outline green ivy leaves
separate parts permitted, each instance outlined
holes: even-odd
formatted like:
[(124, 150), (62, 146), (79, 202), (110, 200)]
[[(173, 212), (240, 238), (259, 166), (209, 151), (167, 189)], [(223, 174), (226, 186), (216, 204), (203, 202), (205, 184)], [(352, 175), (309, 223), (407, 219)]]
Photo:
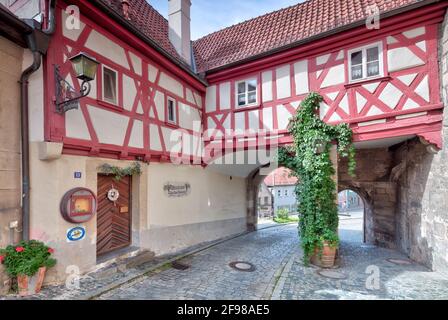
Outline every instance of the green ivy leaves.
[(103, 173), (107, 175), (113, 175), (116, 181), (120, 181), (124, 176), (128, 176), (129, 174), (131, 176), (135, 174), (140, 175), (142, 172), (140, 164), (141, 163), (135, 162), (132, 165), (125, 168), (121, 168), (119, 167), (106, 164), (101, 165), (98, 169), (101, 173)]
[(349, 173), (353, 176), (356, 165), (355, 158), (355, 151), (352, 141), (352, 131), (347, 124), (341, 124), (334, 126), (329, 125), (320, 119), (318, 114), (319, 106), (323, 99), (318, 93), (312, 92), (303, 101), (297, 112), (290, 122), (288, 130), (293, 138), (293, 145), (278, 149), (278, 163), (292, 170), (294, 175), (299, 178), (295, 191), (298, 199), (299, 219), (299, 228), (302, 247), (304, 251), (304, 260), (307, 264), (310, 257), (314, 254), (316, 249), (322, 248), (323, 243), (327, 242), (336, 247), (339, 242), (337, 230), (338, 226), (338, 212), (336, 203), (337, 187), (332, 177), (335, 173), (330, 156), (331, 145), (337, 141), (337, 149), (339, 156), (349, 158)]

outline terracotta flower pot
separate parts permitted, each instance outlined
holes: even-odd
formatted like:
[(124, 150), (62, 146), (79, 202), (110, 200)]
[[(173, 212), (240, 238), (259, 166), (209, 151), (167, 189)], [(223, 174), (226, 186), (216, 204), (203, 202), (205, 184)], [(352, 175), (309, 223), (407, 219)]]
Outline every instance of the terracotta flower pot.
[(311, 263), (317, 266), (324, 268), (330, 268), (334, 267), (336, 255), (337, 247), (331, 246), (330, 246), (328, 242), (324, 242), (321, 253), (317, 247), (312, 257), (311, 258)]
[(30, 277), (31, 276), (23, 275), (19, 275), (17, 276), (19, 295), (22, 296), (27, 296), (39, 293), (41, 289), (45, 276), (46, 272), (46, 267), (41, 267), (36, 274)]

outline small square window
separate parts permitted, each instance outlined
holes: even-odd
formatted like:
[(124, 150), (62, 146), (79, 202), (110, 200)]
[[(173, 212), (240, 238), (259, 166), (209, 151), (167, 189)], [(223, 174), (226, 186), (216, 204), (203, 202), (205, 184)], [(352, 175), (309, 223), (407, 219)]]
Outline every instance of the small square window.
[(257, 102), (257, 80), (255, 79), (251, 79), (243, 81), (237, 82), (236, 86), (236, 90), (237, 106), (240, 107), (255, 105)]
[(349, 58), (349, 70), (350, 80), (353, 81), (365, 79), (372, 77), (380, 76), (382, 73), (382, 56), (381, 43), (376, 44), (368, 46), (350, 51)]
[(104, 101), (114, 104), (117, 104), (117, 73), (114, 71), (106, 67), (103, 67), (103, 97)]
[(167, 118), (168, 122), (176, 124), (174, 123), (178, 122), (176, 120), (176, 106), (175, 108), (176, 103), (174, 99), (168, 98), (167, 101)]

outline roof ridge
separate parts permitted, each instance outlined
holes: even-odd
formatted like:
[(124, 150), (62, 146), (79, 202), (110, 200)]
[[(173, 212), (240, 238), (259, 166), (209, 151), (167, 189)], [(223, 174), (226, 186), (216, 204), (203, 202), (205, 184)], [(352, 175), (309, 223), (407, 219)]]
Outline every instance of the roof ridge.
[(316, 0), (306, 0), (302, 2), (301, 2), (282, 8), (271, 11), (255, 17), (251, 18), (248, 19), (223, 28), (212, 32), (201, 37), (193, 41), (195, 43), (198, 41), (213, 35), (220, 32), (224, 31), (230, 28), (233, 28), (240, 25), (248, 23), (253, 20), (254, 20), (268, 16), (276, 13), (282, 11), (289, 9), (293, 7), (301, 6), (307, 3)]

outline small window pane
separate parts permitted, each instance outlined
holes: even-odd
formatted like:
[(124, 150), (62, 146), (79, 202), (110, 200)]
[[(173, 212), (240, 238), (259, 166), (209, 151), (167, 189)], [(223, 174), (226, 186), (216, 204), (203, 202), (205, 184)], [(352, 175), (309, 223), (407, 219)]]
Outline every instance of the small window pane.
[(378, 61), (379, 59), (379, 54), (378, 47), (375, 47), (367, 49), (367, 62)]
[(168, 121), (173, 122), (177, 121), (176, 120), (175, 108), (175, 104), (173, 100), (168, 100)]
[(352, 66), (355, 65), (362, 64), (362, 51), (356, 51), (358, 52), (353, 52), (351, 55), (351, 62)]
[(239, 94), (238, 97), (238, 105), (241, 106), (246, 104), (246, 96), (243, 92), (243, 94)]
[(116, 81), (117, 76), (115, 72), (114, 71), (104, 67), (103, 71), (104, 91), (104, 99), (109, 102), (115, 103), (117, 102), (116, 97), (116, 87), (117, 79)]
[(256, 103), (256, 92), (252, 92), (248, 94), (248, 103)]
[(246, 89), (246, 85), (245, 82), (241, 82), (239, 83), (238, 84), (238, 94), (245, 93)]
[(362, 78), (363, 77), (362, 66), (363, 65), (358, 65), (356, 66), (352, 66), (351, 71), (351, 75), (353, 80)]
[(257, 86), (256, 80), (252, 80), (248, 81), (248, 91), (254, 91), (256, 90), (256, 86)]
[(367, 75), (368, 77), (378, 75), (380, 74), (379, 69), (379, 61), (374, 61), (376, 62), (371, 62), (367, 63)]

